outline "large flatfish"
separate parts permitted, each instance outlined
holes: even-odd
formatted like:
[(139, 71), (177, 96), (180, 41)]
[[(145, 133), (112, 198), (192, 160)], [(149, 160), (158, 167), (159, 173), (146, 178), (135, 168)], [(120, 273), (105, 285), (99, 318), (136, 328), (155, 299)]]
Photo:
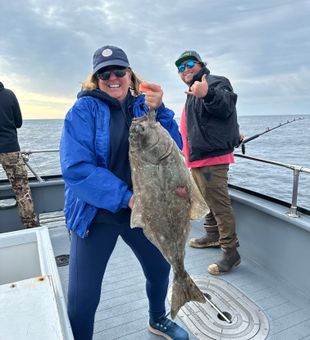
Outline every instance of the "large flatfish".
[(172, 266), (174, 274), (171, 301), (171, 318), (175, 317), (181, 307), (187, 302), (191, 301), (206, 302), (205, 297), (186, 271), (184, 266), (185, 246), (191, 227), (190, 220), (199, 220), (208, 213), (208, 208), (185, 163), (183, 156), (178, 147), (169, 134), (155, 119), (155, 114), (152, 110), (148, 115), (133, 119), (130, 129), (129, 146), (129, 154), (132, 177), (134, 197), (134, 203), (131, 216), (131, 227), (142, 227), (145, 235), (161, 252), (166, 259)]

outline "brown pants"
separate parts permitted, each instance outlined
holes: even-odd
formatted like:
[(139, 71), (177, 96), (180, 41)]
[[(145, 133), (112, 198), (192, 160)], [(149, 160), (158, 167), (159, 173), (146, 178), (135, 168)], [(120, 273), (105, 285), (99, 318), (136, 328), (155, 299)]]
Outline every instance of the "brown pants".
[(221, 165), (206, 166), (199, 168), (192, 168), (191, 170), (193, 177), (210, 209), (210, 213), (206, 217), (206, 226), (217, 226), (220, 235), (219, 242), (222, 248), (231, 248), (235, 247), (237, 241), (235, 219), (228, 191), (228, 175), (229, 165), (225, 164)]
[(26, 228), (29, 228), (37, 225), (37, 217), (35, 213), (30, 189), (28, 181), (28, 177), (26, 167), (22, 156), (20, 152), (12, 152), (10, 153), (0, 153), (0, 163), (5, 171), (14, 191), (16, 196), (16, 200), (19, 210), (19, 214), (22, 222)]

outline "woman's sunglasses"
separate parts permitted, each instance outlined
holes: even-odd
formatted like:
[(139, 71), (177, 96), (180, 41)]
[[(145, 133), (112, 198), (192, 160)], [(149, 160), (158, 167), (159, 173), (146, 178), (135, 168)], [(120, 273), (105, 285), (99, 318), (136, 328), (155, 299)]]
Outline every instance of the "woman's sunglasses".
[(97, 73), (97, 77), (102, 80), (108, 80), (110, 77), (112, 73), (117, 77), (120, 78), (124, 77), (127, 71), (127, 68), (114, 68), (116, 69), (112, 69), (99, 73)]
[(178, 71), (179, 73), (183, 73), (184, 72), (186, 68), (191, 69), (195, 66), (196, 63), (197, 65), (197, 62), (193, 61), (188, 61), (187, 63), (179, 65), (178, 67)]

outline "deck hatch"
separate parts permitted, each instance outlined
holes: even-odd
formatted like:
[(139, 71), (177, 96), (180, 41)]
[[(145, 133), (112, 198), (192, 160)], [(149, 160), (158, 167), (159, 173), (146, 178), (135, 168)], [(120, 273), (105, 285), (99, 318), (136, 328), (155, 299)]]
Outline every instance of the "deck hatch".
[[(243, 293), (231, 284), (223, 280), (211, 277), (203, 277), (197, 276), (192, 278), (205, 295), (212, 303), (207, 302), (204, 304), (196, 302), (190, 302), (181, 308), (178, 315), (182, 321), (195, 336), (199, 339), (215, 339), (219, 340), (232, 339), (245, 340), (252, 339), (261, 340), (266, 339), (269, 331), (269, 326), (268, 319), (259, 307), (255, 304)], [(171, 291), (170, 286), (168, 297), (170, 303)], [(217, 308), (211, 307), (213, 303)], [(226, 316), (226, 321), (223, 317), (222, 314)], [(217, 309), (221, 310), (220, 314)]]

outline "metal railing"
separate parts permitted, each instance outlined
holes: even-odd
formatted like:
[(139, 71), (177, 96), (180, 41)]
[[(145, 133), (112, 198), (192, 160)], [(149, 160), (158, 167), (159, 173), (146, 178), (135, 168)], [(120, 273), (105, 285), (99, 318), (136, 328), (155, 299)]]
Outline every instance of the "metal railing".
[(290, 217), (296, 218), (300, 216), (298, 214), (297, 211), (297, 200), (298, 196), (299, 176), (301, 172), (302, 172), (310, 174), (310, 169), (305, 167), (298, 166), (275, 161), (267, 160), (255, 157), (245, 155), (236, 153), (235, 152), (234, 156), (264, 163), (278, 166), (293, 170), (293, 179), (292, 198), (290, 208), (287, 214)]
[(40, 153), (59, 152), (59, 149), (46, 149), (42, 150), (29, 150), (21, 151), (21, 153), (25, 162), (26, 165), (31, 172), (37, 179), (40, 182), (44, 182), (44, 179), (30, 166), (29, 161), (29, 157), (31, 154)]
[[(305, 167), (298, 166), (284, 163), (268, 160), (236, 153), (233, 156), (260, 162), (290, 169), (293, 171), (293, 179), (292, 198), (290, 208), (286, 215), (294, 218), (299, 217), (297, 210), (298, 186), (299, 188), (299, 176), (301, 172), (310, 174), (310, 169)], [(57, 149), (48, 149), (44, 150), (23, 151), (21, 152), (24, 158), (26, 165), (39, 182), (43, 182), (44, 181), (39, 174), (37, 174), (35, 170), (31, 167), (28, 161), (31, 154), (39, 153), (56, 152), (60, 151)]]

